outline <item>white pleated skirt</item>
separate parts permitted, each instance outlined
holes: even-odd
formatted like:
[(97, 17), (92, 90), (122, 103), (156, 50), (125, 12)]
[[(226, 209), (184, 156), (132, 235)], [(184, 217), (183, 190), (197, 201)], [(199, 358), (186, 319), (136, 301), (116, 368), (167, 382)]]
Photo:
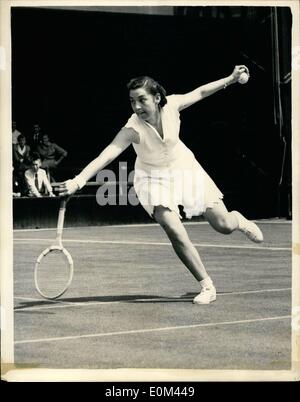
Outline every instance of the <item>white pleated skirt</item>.
[(192, 151), (187, 158), (177, 160), (168, 166), (150, 166), (137, 159), (135, 167), (134, 184), (134, 188), (140, 203), (152, 218), (155, 206), (163, 206), (175, 212), (181, 218), (178, 206), (182, 206), (185, 214), (188, 219), (194, 216), (200, 216), (205, 212), (207, 208), (211, 208), (223, 199), (223, 195), (214, 182), (194, 157)]

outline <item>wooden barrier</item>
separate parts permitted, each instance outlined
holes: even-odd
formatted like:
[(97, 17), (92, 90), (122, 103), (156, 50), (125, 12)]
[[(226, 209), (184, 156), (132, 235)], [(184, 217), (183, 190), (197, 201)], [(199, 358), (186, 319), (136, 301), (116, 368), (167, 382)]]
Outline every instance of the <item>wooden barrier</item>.
[[(136, 206), (128, 205), (109, 205), (101, 206), (97, 203), (96, 194), (75, 194), (69, 201), (67, 207), (65, 225), (66, 227), (79, 226), (90, 226), (115, 224), (146, 223), (152, 223), (154, 222), (148, 215), (140, 204)], [(56, 228), (60, 199), (59, 197), (45, 197), (39, 198), (27, 197), (13, 198), (13, 225), (14, 229), (40, 228)], [(262, 196), (257, 200), (253, 200), (249, 198), (248, 194), (242, 194), (238, 192), (227, 192), (224, 200), (228, 210), (237, 209), (251, 219), (267, 218), (276, 217), (276, 200)], [(192, 221), (202, 220), (202, 217), (194, 217)]]
[[(75, 195), (69, 201), (67, 206), (65, 224), (66, 227), (79, 226), (99, 225), (123, 223), (140, 223), (153, 222), (140, 205), (136, 206), (126, 205), (128, 206), (112, 205), (101, 206), (97, 203), (95, 195)], [(25, 197), (13, 199), (13, 225), (14, 229), (40, 228), (56, 228), (60, 199), (59, 197), (43, 197), (39, 198)]]

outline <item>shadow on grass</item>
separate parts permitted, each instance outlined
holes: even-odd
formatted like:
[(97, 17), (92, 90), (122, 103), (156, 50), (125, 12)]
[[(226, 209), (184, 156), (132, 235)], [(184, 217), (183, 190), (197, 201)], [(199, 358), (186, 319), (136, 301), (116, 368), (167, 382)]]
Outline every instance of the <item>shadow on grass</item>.
[(44, 299), (33, 301), (25, 301), (21, 302), (16, 306), (14, 310), (17, 311), (20, 309), (45, 306), (51, 306), (72, 303), (93, 303), (97, 302), (106, 303), (118, 302), (133, 303), (157, 303), (180, 302), (191, 302), (192, 298), (197, 294), (195, 293), (190, 293), (180, 296), (172, 297), (168, 296), (146, 295), (122, 295), (100, 296), (74, 297), (76, 298), (60, 298), (56, 300), (48, 300)]

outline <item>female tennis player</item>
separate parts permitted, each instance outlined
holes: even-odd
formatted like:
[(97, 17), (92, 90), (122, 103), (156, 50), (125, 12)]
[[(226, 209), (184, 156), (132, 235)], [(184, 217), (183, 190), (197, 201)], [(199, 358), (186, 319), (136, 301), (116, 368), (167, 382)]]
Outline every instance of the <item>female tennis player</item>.
[(181, 260), (200, 284), (200, 293), (192, 300), (196, 304), (208, 304), (216, 299), (216, 290), (212, 280), (209, 276), (196, 249), (191, 242), (182, 223), (178, 206), (182, 205), (187, 218), (194, 216), (202, 215), (216, 231), (227, 235), (238, 229), (254, 242), (263, 242), (263, 236), (259, 228), (254, 223), (249, 221), (237, 211), (228, 212), (222, 200), (223, 195), (216, 185), (196, 160), (191, 150), (187, 148), (179, 138), (180, 122), (180, 112), (184, 109), (226, 87), (239, 81), (241, 74), (245, 72), (249, 74), (248, 68), (243, 65), (237, 65), (231, 75), (224, 78), (199, 87), (192, 91), (185, 94), (166, 96), (166, 91), (159, 83), (149, 77), (145, 76), (132, 79), (128, 84), (130, 102), (134, 113), (109, 145), (101, 152), (99, 156), (86, 166), (79, 175), (60, 184), (58, 190), (61, 195), (71, 195), (84, 186), (86, 182), (121, 154), (131, 143), (137, 155), (135, 167), (134, 187), (140, 202), (149, 215), (157, 221), (167, 234), (176, 253)]

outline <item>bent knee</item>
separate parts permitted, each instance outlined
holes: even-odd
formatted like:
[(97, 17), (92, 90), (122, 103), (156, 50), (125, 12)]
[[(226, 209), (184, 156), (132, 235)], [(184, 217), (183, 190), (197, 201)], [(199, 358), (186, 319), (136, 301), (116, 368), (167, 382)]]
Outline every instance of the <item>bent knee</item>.
[(223, 234), (231, 234), (234, 230), (234, 228), (230, 221), (226, 219), (220, 219), (213, 225), (216, 230)]
[(183, 246), (187, 245), (190, 241), (188, 236), (182, 224), (178, 218), (171, 215), (169, 210), (164, 207), (160, 208), (155, 208), (153, 216), (154, 218), (165, 232), (173, 245), (179, 246)]

